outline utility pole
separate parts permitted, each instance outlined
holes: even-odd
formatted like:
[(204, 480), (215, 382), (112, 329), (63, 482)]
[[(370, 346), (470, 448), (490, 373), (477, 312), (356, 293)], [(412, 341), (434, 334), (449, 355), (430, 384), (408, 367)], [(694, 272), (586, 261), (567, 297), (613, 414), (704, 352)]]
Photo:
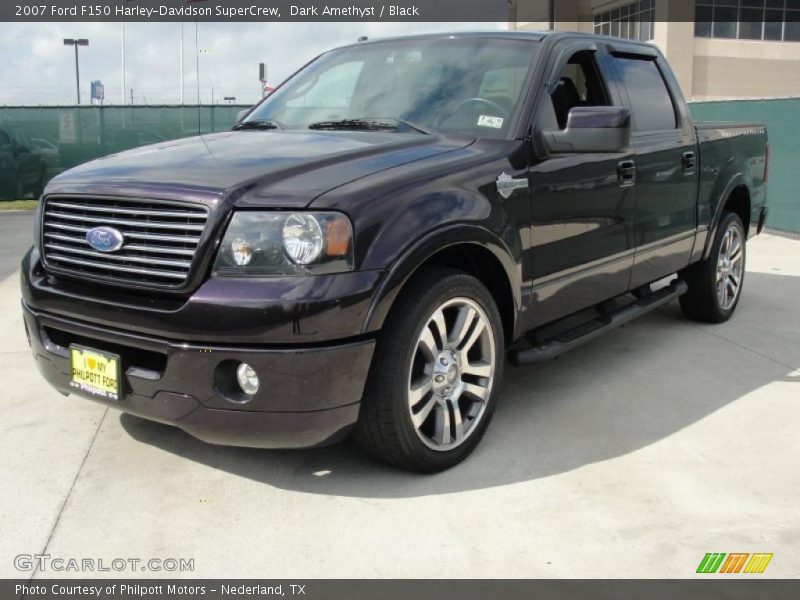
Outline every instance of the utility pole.
[[(198, 23), (199, 22), (195, 21), (195, 52), (196, 56), (197, 88), (197, 102), (199, 106), (201, 104), (200, 95), (200, 59), (199, 38)], [(199, 112), (198, 110), (198, 127), (200, 121)]]
[(126, 52), (125, 33), (126, 35), (125, 26), (124, 16), (123, 14), (122, 23), (122, 40), (121, 44), (122, 78), (122, 86), (121, 90), (122, 102), (123, 106), (125, 103), (125, 90), (127, 89), (126, 74)]
[(180, 83), (180, 103), (182, 107), (185, 104), (184, 87), (184, 25), (183, 18), (181, 18), (180, 29), (180, 75), (179, 79)]
[(267, 74), (267, 67), (266, 63), (259, 63), (259, 79), (261, 86), (261, 92), (262, 98), (266, 96)]
[(78, 50), (79, 46), (89, 46), (89, 39), (74, 39), (68, 38), (63, 40), (64, 46), (74, 46), (75, 56), (76, 82), (77, 100), (77, 104), (81, 105), (80, 94), (80, 83), (79, 60), (79, 55)]

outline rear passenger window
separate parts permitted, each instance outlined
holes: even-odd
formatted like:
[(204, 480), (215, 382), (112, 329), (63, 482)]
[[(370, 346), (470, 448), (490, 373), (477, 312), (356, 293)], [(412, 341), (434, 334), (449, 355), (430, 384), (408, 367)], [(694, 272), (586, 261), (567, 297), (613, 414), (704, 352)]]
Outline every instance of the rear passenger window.
[(671, 130), (677, 127), (676, 115), (670, 94), (663, 77), (655, 61), (649, 58), (623, 57), (617, 56), (616, 62), (620, 70), (622, 81), (630, 98), (634, 130), (640, 132)]

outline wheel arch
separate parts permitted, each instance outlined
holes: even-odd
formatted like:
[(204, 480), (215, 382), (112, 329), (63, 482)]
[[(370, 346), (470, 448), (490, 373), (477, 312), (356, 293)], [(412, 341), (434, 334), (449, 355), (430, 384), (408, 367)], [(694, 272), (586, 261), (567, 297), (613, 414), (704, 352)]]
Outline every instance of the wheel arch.
[(708, 258), (723, 214), (727, 211), (735, 212), (741, 219), (744, 227), (745, 237), (749, 237), (751, 218), (751, 196), (749, 187), (743, 177), (737, 173), (728, 184), (720, 196), (720, 200), (717, 204), (702, 256), (703, 260)]
[(451, 267), (470, 273), (485, 285), (495, 300), (501, 315), (506, 341), (511, 342), (517, 335), (517, 317), (521, 304), (521, 280), (520, 267), (512, 258), (511, 253), (502, 241), (488, 231), (480, 227), (460, 224), (443, 228), (430, 234), (406, 250), (394, 263), (388, 271), (372, 300), (364, 325), (364, 332), (375, 331), (381, 328), (397, 298), (411, 278), (423, 268), (430, 266)]

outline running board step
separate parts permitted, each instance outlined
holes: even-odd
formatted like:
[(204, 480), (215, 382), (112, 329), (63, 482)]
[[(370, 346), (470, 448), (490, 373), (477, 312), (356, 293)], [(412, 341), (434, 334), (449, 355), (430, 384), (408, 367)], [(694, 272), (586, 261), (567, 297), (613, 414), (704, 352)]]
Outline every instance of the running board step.
[(511, 351), (507, 356), (512, 365), (518, 366), (550, 360), (583, 344), (608, 331), (621, 326), (672, 301), (687, 292), (688, 287), (685, 281), (677, 279), (667, 286), (636, 300), (628, 305), (582, 324), (559, 335), (540, 345)]

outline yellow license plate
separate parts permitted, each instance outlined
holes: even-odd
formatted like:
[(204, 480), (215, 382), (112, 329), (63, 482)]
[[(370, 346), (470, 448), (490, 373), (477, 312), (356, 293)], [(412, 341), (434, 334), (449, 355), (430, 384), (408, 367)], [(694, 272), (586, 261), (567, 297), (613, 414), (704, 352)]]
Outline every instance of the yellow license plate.
[(120, 377), (121, 369), (119, 356), (117, 355), (75, 345), (70, 345), (71, 369), (71, 386), (76, 389), (89, 394), (112, 400), (119, 400), (120, 386)]

